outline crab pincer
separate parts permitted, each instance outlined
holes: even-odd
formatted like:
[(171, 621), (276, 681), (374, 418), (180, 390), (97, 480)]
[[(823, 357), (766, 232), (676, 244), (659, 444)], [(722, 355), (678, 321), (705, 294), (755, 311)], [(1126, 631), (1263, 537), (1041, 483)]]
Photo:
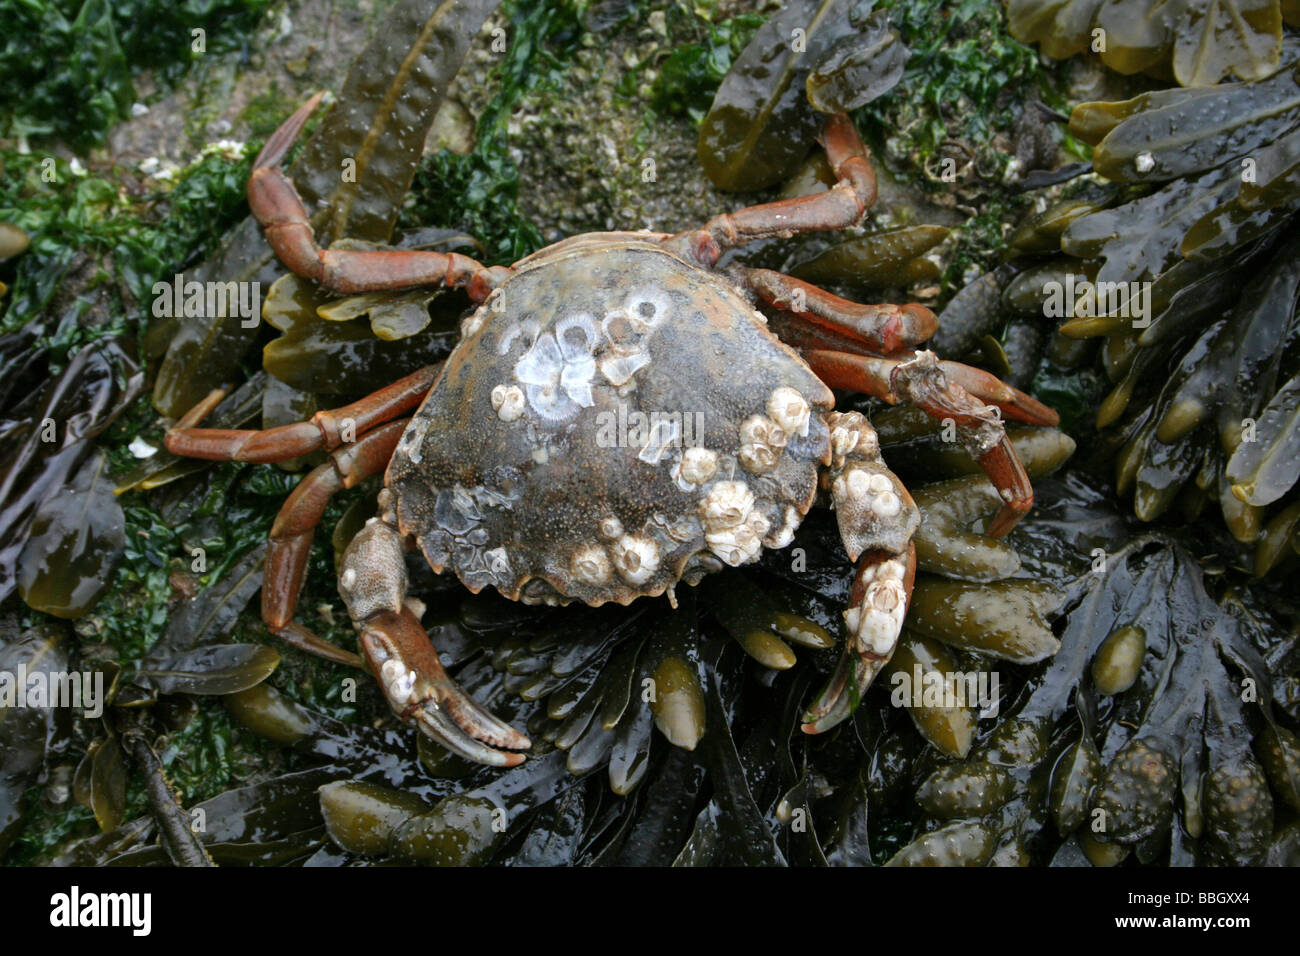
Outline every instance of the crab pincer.
[(418, 616), (424, 605), (407, 595), (408, 581), (402, 537), (392, 525), (392, 494), (386, 491), (380, 495), (381, 515), (371, 519), (355, 536), (344, 553), (338, 586), (359, 635), (359, 644), (394, 713), (417, 726), (427, 736), (469, 760), (496, 766), (514, 766), (524, 761), (524, 754), (505, 752), (531, 747), (529, 739), (476, 704), (447, 674)]

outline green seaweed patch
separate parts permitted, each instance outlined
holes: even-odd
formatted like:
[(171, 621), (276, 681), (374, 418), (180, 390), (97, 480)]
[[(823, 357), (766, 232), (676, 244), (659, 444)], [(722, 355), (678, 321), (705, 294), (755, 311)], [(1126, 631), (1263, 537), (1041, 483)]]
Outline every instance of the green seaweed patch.
[(1096, 409), (1110, 388), (1103, 373), (1091, 368), (1067, 370), (1044, 364), (1033, 379), (1029, 391), (1036, 397), (1057, 411), (1061, 418), (1060, 428), (1083, 443), (1084, 436), (1095, 434)]
[(884, 142), (899, 136), (903, 142), (896, 152), (909, 156), (931, 156), (943, 142), (956, 136), (975, 148), (986, 145), (998, 131), (1010, 130), (1029, 93), (1036, 88), (1050, 105), (1062, 98), (1042, 82), (1043, 73), (1034, 50), (1009, 36), (1001, 6), (977, 0), (963, 0), (955, 4), (938, 0), (901, 1), (883, 0), (878, 9), (888, 11), (890, 21), (912, 52), (904, 77), (892, 92), (861, 109), (856, 116), (864, 132)]
[[(743, 14), (708, 27), (705, 36), (697, 42), (689, 42), (676, 47), (663, 61), (650, 88), (649, 102), (654, 111), (663, 116), (688, 116), (698, 125), (707, 113), (720, 84), (736, 59), (752, 39), (766, 18), (755, 14)], [(678, 31), (672, 28), (682, 17), (674, 16), (669, 19), (670, 38)], [(638, 75), (634, 70), (624, 76), (623, 88)], [(681, 8), (673, 8), (672, 14), (682, 14)], [(691, 25), (698, 31), (700, 20)]]
[[(55, 136), (83, 152), (102, 141), (110, 128), (127, 115), (137, 96), (132, 78), (151, 69), (158, 89), (172, 88), (191, 66), (206, 56), (241, 50), (272, 0), (201, 0), (180, 4), (167, 0), (28, 0), (0, 6), (0, 128), (7, 136)], [(195, 32), (202, 29), (202, 53)]]
[(224, 232), (246, 212), (245, 187), (251, 167), (251, 150), (240, 160), (212, 148), (179, 174), (175, 187), (166, 192), (125, 176), (121, 167), (80, 169), (56, 159), (50, 167), (43, 156), (0, 151), (0, 220), (23, 228), (31, 238), (30, 248), (15, 260), (12, 287), (0, 318), (0, 333), (14, 331), (45, 315), (79, 258), (89, 254), (103, 261), (82, 293), (104, 289), (108, 304), (108, 321), (98, 323), (64, 322), (40, 343), (52, 349), (52, 359), (58, 364), (75, 348), (102, 337), (144, 333), (154, 283), (215, 250)]

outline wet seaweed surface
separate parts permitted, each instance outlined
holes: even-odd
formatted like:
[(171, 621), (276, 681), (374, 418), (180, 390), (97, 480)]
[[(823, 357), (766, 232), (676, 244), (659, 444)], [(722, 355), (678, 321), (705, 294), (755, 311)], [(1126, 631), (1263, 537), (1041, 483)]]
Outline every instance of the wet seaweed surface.
[[(925, 301), (944, 313), (936, 351), (988, 369), (1062, 408), (1062, 429), (1008, 428), (1036, 488), (1037, 506), (1005, 541), (980, 532), (1002, 502), (979, 468), (918, 411), (843, 395), (840, 407), (865, 410), (921, 511), (916, 588), (898, 651), (848, 720), (823, 735), (802, 732), (803, 713), (838, 659), (851, 572), (832, 515), (815, 509), (788, 548), (680, 591), (680, 608), (645, 599), (626, 607), (530, 607), (467, 589), (412, 557), (408, 566), (434, 645), (465, 690), (533, 738), (528, 761), (508, 771), (479, 767), (441, 750), (392, 716), (368, 673), (306, 657), (270, 637), (256, 612), (268, 531), (281, 502), (318, 453), (276, 467), (184, 461), (162, 450), (163, 429), (217, 387), (229, 389), (204, 424), (271, 428), (350, 401), (451, 352), (468, 299), (454, 291), (327, 297), (279, 265), (241, 201), (255, 144), (211, 148), (166, 185), (112, 164), (54, 156), (51, 180), (40, 149), (2, 151), (0, 369), (0, 673), (82, 676), (104, 690), (95, 707), (0, 706), (0, 859), (23, 865), (358, 865), (389, 862), (513, 865), (1294, 865), (1300, 861), (1300, 659), (1290, 582), (1300, 558), (1295, 215), (1296, 47), (1291, 4), (1256, 4), (1246, 32), (1142, 17), (1147, 4), (852, 3), (830, 0), (686, 8), (651, 2), (396, 2), (290, 168), (323, 245), (457, 250), (505, 264), (552, 240), (546, 208), (604, 229), (653, 158), (675, 171), (682, 144), (716, 210), (824, 189), (833, 179), (815, 142), (820, 112), (851, 110), (873, 146), (883, 194), (865, 226), (850, 233), (751, 244), (734, 261), (782, 269), (864, 301)], [(584, 133), (562, 121), (594, 77), (613, 85), (610, 126), (626, 136), (618, 170), (530, 190), (521, 151)], [(377, 480), (337, 496), (317, 534), (299, 614), (317, 633), (349, 650), (357, 645), (334, 582), (343, 548), (376, 508)], [(265, 321), (152, 314), (155, 281), (188, 278), (261, 282)], [(1112, 32), (1106, 69), (1146, 74), (1123, 100), (1079, 103), (1053, 58), (1082, 55), (1097, 24)], [(1046, 289), (1067, 281), (1149, 283), (1149, 325), (1118, 307), (1069, 317), (1051, 312)], [(647, 183), (653, 216), (674, 215)]]

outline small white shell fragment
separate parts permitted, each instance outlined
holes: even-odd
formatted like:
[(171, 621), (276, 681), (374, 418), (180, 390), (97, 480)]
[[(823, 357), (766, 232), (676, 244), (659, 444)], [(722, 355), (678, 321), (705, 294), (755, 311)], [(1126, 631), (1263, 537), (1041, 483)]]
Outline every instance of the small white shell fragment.
[(788, 435), (807, 436), (810, 416), (810, 407), (807, 402), (796, 390), (787, 386), (781, 386), (773, 391), (767, 404), (767, 415)]
[(148, 458), (160, 450), (139, 436), (135, 436), (127, 447), (133, 457), (139, 459)]
[(517, 386), (499, 384), (493, 388), (490, 398), (494, 410), (503, 422), (512, 422), (517, 420), (523, 415), (525, 407), (525, 397), (522, 390)]

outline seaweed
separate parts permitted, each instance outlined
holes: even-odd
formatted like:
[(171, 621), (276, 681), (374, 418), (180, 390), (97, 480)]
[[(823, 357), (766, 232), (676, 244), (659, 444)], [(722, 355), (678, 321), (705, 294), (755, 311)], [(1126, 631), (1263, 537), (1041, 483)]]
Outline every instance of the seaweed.
[(1008, 15), (1011, 33), (1024, 42), (1039, 42), (1045, 54), (1059, 59), (1086, 52), (1098, 53), (1105, 66), (1125, 74), (1145, 71), (1162, 78), (1171, 76), (1183, 87), (1213, 86), (1229, 73), (1248, 81), (1268, 76), (1277, 68), (1283, 49), (1283, 25), (1300, 26), (1295, 5), (1275, 0), (1136, 0), (1008, 0)]

